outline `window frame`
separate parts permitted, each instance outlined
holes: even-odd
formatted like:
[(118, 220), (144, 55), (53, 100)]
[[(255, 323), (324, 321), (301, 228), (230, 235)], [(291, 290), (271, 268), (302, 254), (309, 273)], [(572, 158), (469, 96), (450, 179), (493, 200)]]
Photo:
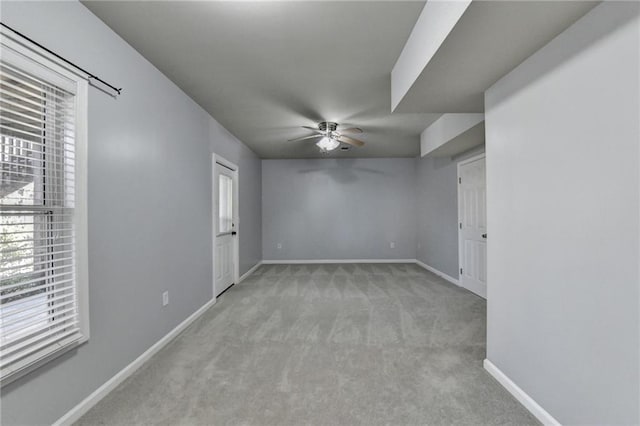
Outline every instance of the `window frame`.
[(90, 337), (88, 267), (87, 177), (88, 103), (88, 82), (85, 76), (77, 72), (46, 52), (28, 45), (16, 38), (8, 31), (3, 28), (0, 32), (0, 50), (4, 61), (42, 79), (74, 92), (75, 114), (74, 153), (75, 157), (74, 172), (74, 197), (73, 218), (75, 238), (73, 246), (74, 250), (75, 276), (74, 284), (76, 295), (78, 322), (81, 338), (66, 344), (57, 344), (49, 347), (35, 359), (31, 355), (10, 368), (10, 372), (0, 379), (1, 387), (27, 374), (63, 354), (88, 341)]

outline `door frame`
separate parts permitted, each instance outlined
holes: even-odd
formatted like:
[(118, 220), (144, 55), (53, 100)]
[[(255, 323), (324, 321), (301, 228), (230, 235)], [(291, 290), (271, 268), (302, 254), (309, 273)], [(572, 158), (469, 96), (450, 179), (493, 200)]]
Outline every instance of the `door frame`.
[[(459, 278), (458, 281), (461, 287), (469, 289), (463, 285), (463, 277), (460, 271), (463, 266), (463, 257), (464, 253), (463, 246), (463, 239), (462, 230), (459, 225), (463, 219), (460, 214), (461, 198), (461, 186), (460, 182), (461, 176), (461, 167), (467, 164), (472, 163), (483, 158), (485, 159), (485, 169), (486, 167), (486, 153), (484, 152), (457, 162), (457, 184), (456, 182), (457, 189), (457, 216), (458, 222), (457, 226), (458, 236), (458, 274)], [(489, 284), (488, 275), (488, 268), (487, 270), (487, 291), (485, 295), (488, 295), (488, 288)], [(485, 191), (486, 189), (486, 177), (485, 179)], [(485, 207), (486, 209), (486, 202)]]
[(233, 210), (234, 214), (233, 221), (236, 234), (233, 240), (233, 260), (234, 264), (233, 273), (233, 282), (230, 287), (239, 281), (239, 238), (240, 234), (239, 205), (239, 167), (218, 154), (212, 153), (212, 171), (211, 175), (212, 193), (212, 272), (213, 299), (217, 298), (216, 283), (216, 244), (218, 220), (218, 209), (219, 185), (216, 184), (216, 169), (218, 164), (231, 170), (234, 182), (233, 189)]

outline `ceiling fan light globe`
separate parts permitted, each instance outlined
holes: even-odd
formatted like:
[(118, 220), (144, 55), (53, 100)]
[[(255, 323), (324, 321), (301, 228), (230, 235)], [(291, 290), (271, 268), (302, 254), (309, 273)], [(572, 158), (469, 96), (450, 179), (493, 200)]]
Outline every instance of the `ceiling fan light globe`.
[(324, 137), (315, 144), (322, 150), (325, 151), (330, 151), (336, 149), (340, 144), (341, 143), (332, 138), (328, 137)]

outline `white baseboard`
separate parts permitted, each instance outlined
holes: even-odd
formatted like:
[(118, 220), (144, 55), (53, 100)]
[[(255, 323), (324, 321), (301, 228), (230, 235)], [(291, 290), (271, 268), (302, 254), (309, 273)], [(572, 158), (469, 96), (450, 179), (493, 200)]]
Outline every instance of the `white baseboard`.
[(238, 280), (238, 283), (242, 282), (245, 279), (249, 276), (259, 267), (263, 264), (263, 261), (260, 261), (257, 263), (240, 277)]
[(485, 358), (483, 365), (486, 371), (494, 378), (510, 393), (533, 415), (542, 423), (545, 425), (560, 426), (561, 424), (516, 384), (490, 361)]
[(215, 298), (208, 302), (187, 318), (132, 362), (116, 374), (54, 423), (54, 426), (64, 426), (73, 424), (75, 422), (109, 393), (137, 370), (147, 361), (161, 349), (177, 336), (208, 309), (215, 304), (216, 300)]
[(418, 260), (413, 261), (420, 266), (425, 269), (458, 286), (460, 286), (460, 281), (424, 263)]
[(358, 263), (371, 264), (406, 263), (417, 264), (423, 268), (431, 272), (456, 285), (460, 286), (459, 280), (452, 277), (420, 261), (416, 259), (316, 259), (290, 260), (264, 260), (259, 264), (347, 264)]
[(376, 263), (382, 264), (395, 263), (415, 263), (416, 259), (305, 259), (303, 260), (263, 260), (261, 264), (340, 264), (363, 263), (373, 264)]

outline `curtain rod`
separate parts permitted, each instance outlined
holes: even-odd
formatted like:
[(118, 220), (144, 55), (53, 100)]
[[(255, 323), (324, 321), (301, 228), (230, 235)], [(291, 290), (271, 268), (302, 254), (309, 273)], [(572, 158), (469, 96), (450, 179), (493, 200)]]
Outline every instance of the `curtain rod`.
[(0, 21), (1, 26), (9, 30), (52, 55), (84, 73), (88, 76), (88, 78), (96, 80), (107, 86), (113, 90), (119, 95), (121, 94), (122, 88), (117, 88), (83, 68), (68, 60), (39, 43), (34, 40), (11, 27)]

